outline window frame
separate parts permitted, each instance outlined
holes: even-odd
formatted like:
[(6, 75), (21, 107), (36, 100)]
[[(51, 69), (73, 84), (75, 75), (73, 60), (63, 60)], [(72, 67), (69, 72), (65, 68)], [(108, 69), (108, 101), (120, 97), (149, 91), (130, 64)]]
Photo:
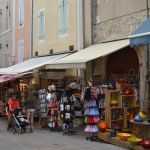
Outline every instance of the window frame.
[[(24, 39), (18, 41), (18, 63), (23, 62), (24, 61)], [(21, 49), (20, 46), (22, 44)], [(20, 53), (20, 51), (22, 52)], [(21, 54), (23, 54), (21, 55)], [(21, 56), (21, 57), (20, 56)]]
[[(38, 16), (38, 38), (40, 41), (44, 41), (46, 36), (46, 9), (44, 8), (40, 10), (39, 9)], [(43, 23), (41, 21), (42, 21), (43, 18)], [(43, 26), (42, 28), (42, 23), (43, 25)]]
[(24, 6), (25, 1), (23, 0), (19, 0), (18, 3), (19, 3), (18, 6), (18, 23), (19, 27), (22, 27), (24, 25), (25, 15), (24, 11), (25, 9), (24, 10), (25, 4)]
[[(69, 1), (67, 0), (59, 0), (58, 9), (58, 15), (59, 13), (58, 17), (59, 15), (58, 22), (58, 27), (59, 37), (63, 37), (68, 36), (69, 29), (68, 31), (69, 27)], [(64, 18), (66, 17), (66, 21), (65, 25), (64, 22), (62, 24), (61, 20), (65, 20)], [(66, 15), (65, 17), (65, 13), (64, 11), (65, 7), (66, 7)], [(62, 11), (64, 12), (63, 14), (61, 11)], [(63, 8), (61, 8), (62, 6)], [(62, 10), (61, 9), (62, 9), (64, 10)], [(64, 30), (66, 31), (63, 31)]]

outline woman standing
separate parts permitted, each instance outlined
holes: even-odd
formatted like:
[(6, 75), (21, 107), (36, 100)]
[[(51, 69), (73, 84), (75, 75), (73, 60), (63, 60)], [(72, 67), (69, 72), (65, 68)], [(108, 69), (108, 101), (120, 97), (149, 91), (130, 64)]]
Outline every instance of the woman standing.
[(32, 93), (29, 93), (26, 100), (25, 105), (25, 107), (27, 111), (27, 119), (30, 123), (31, 125), (32, 130), (33, 128), (34, 117), (35, 107), (35, 103), (37, 99), (36, 95)]
[(19, 100), (17, 100), (15, 95), (12, 95), (11, 98), (8, 99), (6, 109), (6, 113), (8, 117), (8, 125), (7, 130), (10, 130), (12, 127), (12, 114), (13, 114), (16, 108), (17, 110), (20, 106), (19, 102), (17, 101)]

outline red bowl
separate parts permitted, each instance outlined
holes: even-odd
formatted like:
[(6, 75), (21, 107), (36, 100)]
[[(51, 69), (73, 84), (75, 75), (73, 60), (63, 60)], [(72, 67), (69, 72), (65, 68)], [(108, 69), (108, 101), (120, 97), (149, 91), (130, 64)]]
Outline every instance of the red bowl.
[(125, 84), (125, 80), (123, 79), (119, 79), (116, 81), (120, 84)]
[(150, 149), (150, 140), (144, 140), (140, 142), (140, 146), (141, 145), (146, 149)]

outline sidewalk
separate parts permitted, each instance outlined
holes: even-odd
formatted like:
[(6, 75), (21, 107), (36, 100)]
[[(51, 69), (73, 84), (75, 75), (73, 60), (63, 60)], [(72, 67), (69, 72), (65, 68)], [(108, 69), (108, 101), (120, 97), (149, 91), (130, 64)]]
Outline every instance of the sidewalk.
[(63, 132), (52, 132), (47, 128), (39, 129), (35, 128), (33, 133), (27, 133), (21, 134), (15, 133), (17, 134), (12, 134), (11, 132), (7, 132), (6, 129), (7, 120), (5, 119), (0, 118), (0, 150), (46, 150), (78, 150), (76, 149), (85, 150), (125, 150), (121, 148), (110, 144), (98, 142), (95, 142), (87, 141), (85, 137), (86, 137), (84, 132), (82, 131), (84, 130), (79, 130), (78, 129), (77, 134), (71, 136), (67, 135), (64, 135), (63, 137)]

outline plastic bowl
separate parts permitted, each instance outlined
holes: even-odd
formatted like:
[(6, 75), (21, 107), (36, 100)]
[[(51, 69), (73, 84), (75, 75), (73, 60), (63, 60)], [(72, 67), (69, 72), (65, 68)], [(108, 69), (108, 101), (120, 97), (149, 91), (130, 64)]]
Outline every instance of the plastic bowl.
[(119, 139), (126, 140), (130, 137), (131, 137), (131, 134), (127, 133), (117, 133), (117, 137), (118, 136), (121, 138)]
[(142, 139), (135, 137), (131, 137), (127, 139), (130, 143), (134, 145), (138, 145), (142, 140)]
[(150, 140), (143, 140), (143, 141), (139, 143), (146, 149), (150, 149)]

